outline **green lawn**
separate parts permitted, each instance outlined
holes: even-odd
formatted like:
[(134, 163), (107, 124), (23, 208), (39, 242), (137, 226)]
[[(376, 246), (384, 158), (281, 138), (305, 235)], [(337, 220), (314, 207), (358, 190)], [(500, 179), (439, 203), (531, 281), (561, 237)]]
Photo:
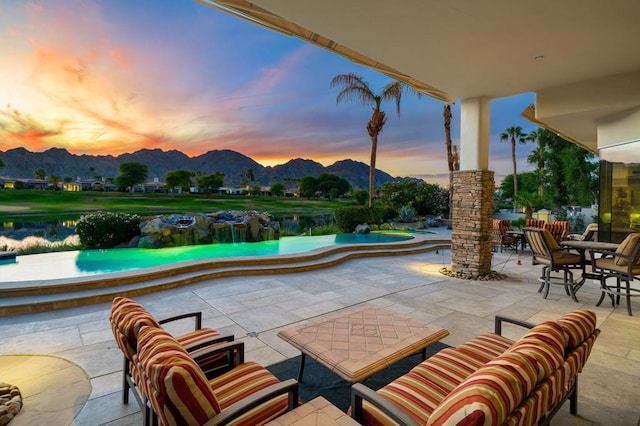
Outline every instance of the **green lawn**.
[(353, 204), (352, 200), (309, 200), (305, 199), (231, 195), (169, 194), (154, 194), (138, 193), (130, 194), (118, 192), (74, 192), (39, 190), (0, 190), (0, 219), (9, 220), (23, 220), (29, 217), (37, 217), (41, 220), (46, 219), (57, 219), (65, 216), (96, 211), (116, 211), (134, 213), (144, 215), (169, 213), (212, 212), (223, 210), (250, 210), (265, 211), (276, 216), (300, 214), (310, 216), (314, 215), (333, 214), (336, 208)]

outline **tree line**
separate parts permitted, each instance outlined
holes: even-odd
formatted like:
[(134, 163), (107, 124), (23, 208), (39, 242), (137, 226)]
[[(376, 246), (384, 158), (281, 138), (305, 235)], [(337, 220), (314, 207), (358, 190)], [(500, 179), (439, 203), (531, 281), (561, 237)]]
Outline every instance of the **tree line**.
[[(538, 128), (526, 135), (520, 127), (509, 127), (501, 136), (501, 141), (510, 141), (512, 150), (513, 173), (505, 177), (501, 183), (499, 201), (503, 203), (510, 203), (514, 208), (521, 207), (527, 212), (544, 208), (551, 210), (562, 210), (568, 206), (590, 206), (597, 202), (598, 194), (598, 163), (595, 155), (579, 146), (567, 141), (558, 135), (544, 128)], [(515, 145), (535, 142), (536, 147), (527, 158), (527, 162), (535, 167), (532, 172), (517, 173), (515, 154)]]

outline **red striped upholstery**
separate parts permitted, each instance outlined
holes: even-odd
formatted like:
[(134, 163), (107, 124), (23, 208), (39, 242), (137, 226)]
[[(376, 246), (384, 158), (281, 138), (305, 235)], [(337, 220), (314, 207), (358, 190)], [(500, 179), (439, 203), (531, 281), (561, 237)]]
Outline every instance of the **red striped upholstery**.
[[(441, 351), (376, 392), (421, 424), (434, 425), (450, 424), (461, 425), (515, 425), (528, 426), (536, 423), (548, 414), (550, 409), (561, 402), (576, 382), (577, 375), (585, 364), (599, 332), (596, 328), (596, 317), (593, 311), (584, 310), (569, 313), (554, 321), (548, 321), (537, 325), (515, 342), (493, 333), (485, 333), (456, 348), (449, 348)], [(362, 425), (386, 425), (395, 423), (365, 399), (363, 403)]]
[(566, 338), (562, 327), (556, 322), (547, 321), (536, 326), (529, 331), (510, 348), (508, 352), (515, 352), (524, 353), (530, 356), (534, 359), (538, 369), (538, 380), (540, 381), (551, 375), (561, 365), (564, 360), (564, 356), (566, 343)]
[(122, 297), (117, 297), (113, 300), (110, 320), (113, 332), (117, 343), (124, 354), (130, 359), (137, 351), (137, 336), (140, 329), (144, 326), (149, 326), (160, 327), (159, 323), (151, 316), (145, 308), (136, 302), (130, 299)]
[(526, 353), (508, 352), (492, 360), (472, 374), (444, 399), (433, 412), (428, 421), (427, 425), (464, 424), (491, 425), (501, 425), (508, 417), (533, 390), (538, 382), (538, 368), (534, 359)]
[(568, 313), (558, 319), (558, 323), (562, 326), (567, 339), (567, 350), (570, 351), (576, 348), (582, 343), (593, 333), (596, 328), (596, 316), (593, 311), (585, 310)]
[(511, 426), (528, 426), (535, 425), (541, 417), (547, 413), (550, 407), (559, 402), (566, 393), (566, 389), (563, 389), (562, 370), (558, 369), (554, 374), (538, 385), (536, 388), (518, 408), (513, 411), (509, 417), (503, 424)]
[[(266, 369), (255, 362), (248, 362), (238, 366), (229, 372), (211, 380), (210, 385), (222, 410), (256, 392), (279, 382), (280, 381)], [(246, 413), (230, 424), (251, 426), (260, 425), (271, 420), (287, 411), (288, 402), (286, 394), (269, 401)]]
[(543, 220), (531, 219), (526, 219), (525, 226), (527, 227), (540, 228), (544, 228), (545, 224), (545, 221)]
[[(138, 358), (143, 372), (149, 398), (161, 425), (172, 426), (202, 425), (230, 406), (271, 385), (279, 383), (278, 379), (262, 366), (252, 362), (241, 364), (228, 372), (208, 381), (200, 368), (178, 342), (167, 332), (159, 328), (143, 327), (138, 336), (139, 347)], [(251, 426), (262, 425), (287, 411), (288, 399), (287, 394), (277, 397), (247, 412), (229, 424)]]
[[(379, 394), (392, 401), (418, 421), (428, 418), (439, 403), (466, 378), (485, 364), (503, 353), (512, 345), (513, 341), (494, 333), (486, 333), (478, 336), (458, 347), (444, 349), (412, 369), (410, 373), (400, 378), (378, 390)], [(364, 424), (373, 425), (390, 424), (391, 420), (382, 412), (364, 401), (363, 408)]]
[(202, 371), (189, 355), (171, 335), (162, 329), (153, 327), (143, 327), (138, 336), (139, 349), (138, 358), (144, 375), (147, 380), (147, 394), (161, 425), (201, 425), (219, 413), (220, 409), (206, 377)]
[(569, 222), (565, 221), (556, 221), (555, 223), (543, 225), (545, 229), (549, 230), (552, 235), (557, 242), (563, 241), (563, 240), (567, 239), (567, 235), (569, 234), (570, 226)]
[[(159, 322), (140, 304), (128, 298), (122, 297), (117, 297), (113, 299), (110, 319), (110, 323), (115, 340), (128, 362), (129, 367), (127, 372), (126, 363), (123, 373), (123, 402), (128, 402), (129, 382), (133, 381), (133, 391), (136, 387), (141, 395), (135, 395), (138, 401), (147, 397), (146, 388), (143, 383), (143, 377), (137, 356), (138, 336), (141, 329), (146, 326), (161, 328)], [(178, 342), (192, 357), (196, 357), (208, 349), (212, 343), (208, 345), (205, 343), (214, 341), (221, 336), (219, 332), (210, 328), (201, 328), (177, 337)], [(210, 374), (220, 367), (229, 364), (225, 353), (203, 358), (198, 361), (200, 368)], [(192, 349), (200, 345), (204, 346), (199, 349)]]

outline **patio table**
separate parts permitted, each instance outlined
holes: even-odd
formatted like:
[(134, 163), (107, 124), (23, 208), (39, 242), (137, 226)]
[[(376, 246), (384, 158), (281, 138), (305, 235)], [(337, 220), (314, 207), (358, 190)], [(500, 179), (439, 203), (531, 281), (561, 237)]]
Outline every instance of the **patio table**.
[(592, 271), (587, 271), (586, 267), (587, 261), (586, 251), (611, 252), (615, 251), (618, 248), (619, 244), (615, 243), (587, 241), (573, 240), (566, 240), (559, 243), (561, 247), (571, 248), (577, 250), (582, 256), (585, 262), (585, 266), (581, 281), (578, 285), (578, 288), (582, 286), (587, 279), (595, 279), (600, 280), (600, 274)]
[(516, 249), (516, 254), (517, 252), (517, 245), (520, 244), (521, 250), (519, 251), (524, 252), (526, 245), (526, 238), (523, 230), (510, 230), (505, 232), (507, 233), (505, 234), (514, 236), (517, 238)]
[(345, 380), (351, 383), (361, 382), (373, 374), (408, 356), (421, 351), (424, 359), (426, 347), (449, 335), (447, 330), (432, 324), (427, 324), (381, 308), (369, 308), (364, 310), (352, 311), (309, 323), (305, 325), (279, 331), (278, 336), (302, 352), (298, 381), (302, 381), (306, 355), (311, 357)]

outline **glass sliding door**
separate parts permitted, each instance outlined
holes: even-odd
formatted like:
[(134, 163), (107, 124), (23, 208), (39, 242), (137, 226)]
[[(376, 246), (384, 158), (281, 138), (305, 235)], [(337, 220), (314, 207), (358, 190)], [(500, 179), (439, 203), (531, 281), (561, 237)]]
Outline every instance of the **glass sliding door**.
[(600, 149), (600, 170), (599, 223), (598, 240), (620, 243), (631, 232), (640, 232), (640, 141), (636, 141)]

